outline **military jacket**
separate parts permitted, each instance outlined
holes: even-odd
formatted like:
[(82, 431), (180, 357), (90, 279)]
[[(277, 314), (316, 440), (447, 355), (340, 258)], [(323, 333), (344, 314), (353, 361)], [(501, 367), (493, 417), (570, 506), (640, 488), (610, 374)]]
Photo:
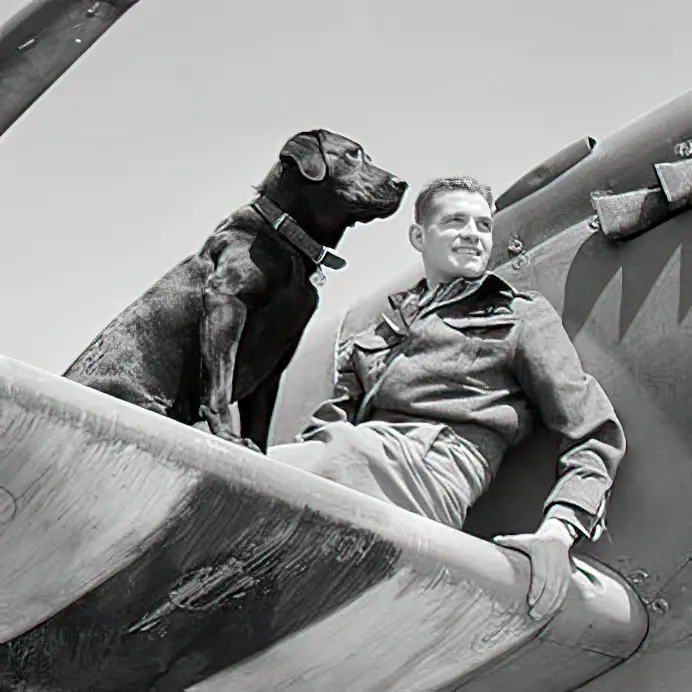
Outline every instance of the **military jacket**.
[(595, 379), (585, 371), (557, 313), (545, 297), (536, 292), (520, 292), (494, 273), (488, 273), (472, 284), (459, 279), (431, 293), (424, 280), (411, 290), (389, 297), (390, 308), (370, 328), (343, 341), (337, 349), (334, 397), (318, 408), (302, 437), (306, 438), (322, 426), (339, 420), (356, 424), (369, 420), (396, 422), (444, 423), (477, 448), (486, 460), (489, 478), (494, 475), (506, 450), (528, 436), (539, 419), (562, 438), (558, 468), (558, 479), (545, 504), (545, 511), (572, 524), (580, 533), (595, 539), (602, 531), (605, 508), (617, 467), (625, 452), (625, 434), (608, 397)]

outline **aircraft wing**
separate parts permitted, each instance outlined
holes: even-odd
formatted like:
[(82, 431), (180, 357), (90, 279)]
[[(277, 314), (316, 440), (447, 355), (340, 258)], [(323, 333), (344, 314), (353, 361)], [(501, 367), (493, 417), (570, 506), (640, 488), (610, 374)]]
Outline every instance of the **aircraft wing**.
[(9, 20), (0, 27), (0, 136), (31, 105), (80, 57), (139, 0), (32, 0)]
[(611, 570), (592, 560), (579, 560), (564, 610), (552, 622), (533, 622), (527, 615), (529, 564), (522, 556), (165, 418), (8, 358), (1, 358), (0, 373), (0, 681), (24, 689), (81, 691), (141, 689), (217, 691), (412, 690), (549, 690), (565, 692), (627, 658), (637, 647), (647, 631), (647, 615), (631, 588)]

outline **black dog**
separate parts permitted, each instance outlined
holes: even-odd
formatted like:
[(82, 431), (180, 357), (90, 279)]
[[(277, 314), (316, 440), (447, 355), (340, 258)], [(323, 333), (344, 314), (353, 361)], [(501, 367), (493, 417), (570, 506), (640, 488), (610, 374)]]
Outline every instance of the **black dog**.
[[(348, 226), (389, 216), (397, 210), (408, 184), (372, 164), (359, 144), (326, 130), (299, 133), (286, 143), (278, 161), (258, 189), (259, 198), (224, 219), (197, 254), (177, 265), (142, 296), (115, 318), (66, 371), (65, 377), (185, 423), (192, 424), (205, 420), (215, 435), (245, 445), (248, 438), (266, 452), (269, 427), (281, 377), (319, 300), (310, 278), (323, 265), (337, 269), (345, 262), (327, 249), (335, 247)], [(232, 431), (231, 403), (238, 401), (242, 437)]]

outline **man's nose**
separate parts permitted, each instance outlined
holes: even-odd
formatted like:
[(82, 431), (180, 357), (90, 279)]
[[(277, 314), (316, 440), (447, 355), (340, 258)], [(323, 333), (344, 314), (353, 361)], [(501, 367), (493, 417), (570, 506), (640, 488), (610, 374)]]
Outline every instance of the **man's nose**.
[(478, 228), (476, 224), (475, 219), (470, 218), (467, 224), (460, 230), (459, 235), (462, 237), (467, 237), (475, 240), (478, 236)]

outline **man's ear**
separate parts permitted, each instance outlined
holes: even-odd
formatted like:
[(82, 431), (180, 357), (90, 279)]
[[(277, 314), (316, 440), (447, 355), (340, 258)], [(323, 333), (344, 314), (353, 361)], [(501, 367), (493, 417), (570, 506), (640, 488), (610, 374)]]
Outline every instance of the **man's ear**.
[(425, 229), (420, 225), (415, 223), (410, 226), (409, 231), (409, 239), (412, 245), (418, 252), (422, 252), (424, 247), (424, 237)]
[(292, 160), (298, 168), (302, 176), (313, 182), (320, 182), (324, 180), (327, 174), (327, 166), (318, 131), (298, 133), (286, 143), (280, 153), (281, 161)]

